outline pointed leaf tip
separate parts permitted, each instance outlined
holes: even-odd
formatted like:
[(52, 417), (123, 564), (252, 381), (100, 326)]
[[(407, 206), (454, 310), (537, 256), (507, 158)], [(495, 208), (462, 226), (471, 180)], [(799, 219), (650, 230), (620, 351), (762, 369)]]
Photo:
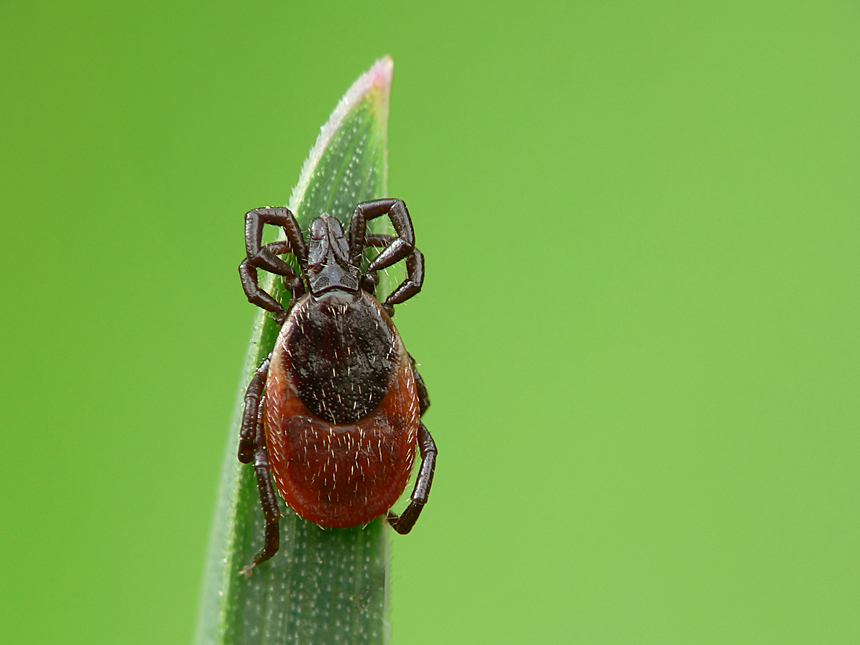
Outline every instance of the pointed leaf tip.
[(376, 123), (376, 127), (382, 138), (383, 153), (381, 174), (384, 194), (387, 177), (387, 124), (389, 108), (389, 98), (393, 72), (393, 60), (390, 55), (378, 60), (354, 82), (340, 100), (327, 121), (321, 128), (316, 141), (303, 165), (298, 181), (294, 187), (288, 203), (289, 208), (297, 214), (313, 175), (321, 160), (323, 153), (329, 148), (332, 138), (342, 127), (346, 118), (357, 110), (361, 104), (369, 107)]

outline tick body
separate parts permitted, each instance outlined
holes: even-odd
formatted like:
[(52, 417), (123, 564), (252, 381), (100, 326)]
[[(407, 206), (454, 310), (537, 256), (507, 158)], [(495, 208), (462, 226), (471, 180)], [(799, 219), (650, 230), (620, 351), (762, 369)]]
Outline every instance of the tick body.
[[(306, 244), (292, 213), (286, 208), (260, 208), (246, 214), (246, 258), (238, 268), (248, 300), (272, 312), (282, 326), (273, 351), (256, 372), (247, 390), (239, 444), (239, 461), (254, 464), (265, 520), (265, 544), (245, 573), (269, 559), (279, 549), (279, 511), (272, 480), (286, 503), (300, 516), (324, 527), (341, 528), (362, 525), (384, 514), (397, 533), (409, 533), (427, 500), (435, 468), (436, 446), (420, 418), (429, 405), (427, 391), (393, 323), (393, 308), (419, 291), (423, 280), (423, 256), (415, 246), (411, 220), (402, 200), (388, 199), (358, 204), (346, 236), (337, 220), (324, 214), (312, 222)], [(375, 298), (376, 272), (405, 259), (408, 277), (381, 303)], [(292, 297), (286, 309), (258, 286), (258, 268), (283, 276)], [(399, 517), (389, 511), (406, 487), (415, 460), (416, 446), (422, 461), (409, 505)], [(398, 235), (366, 235), (366, 221), (384, 215), (389, 216)], [(262, 230), (265, 223), (283, 226), (287, 240), (261, 246)], [(363, 250), (367, 247), (382, 249), (362, 270)], [(300, 268), (298, 273), (278, 256), (292, 252)]]
[(377, 301), (367, 293), (349, 294), (333, 292), (316, 299), (306, 295), (297, 302), (283, 328), (273, 353), (266, 386), (264, 420), (271, 469), (279, 491), (287, 502), (299, 515), (322, 526), (340, 528), (364, 524), (387, 512), (403, 492), (413, 465), (419, 420), (418, 399), (410, 360), (392, 323)]

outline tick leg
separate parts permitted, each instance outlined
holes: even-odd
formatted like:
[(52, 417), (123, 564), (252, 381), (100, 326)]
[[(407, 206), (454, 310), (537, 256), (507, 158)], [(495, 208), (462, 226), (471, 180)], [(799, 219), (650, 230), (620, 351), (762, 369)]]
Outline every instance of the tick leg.
[(255, 556), (250, 564), (240, 572), (249, 577), (254, 567), (265, 562), (278, 552), (279, 546), (279, 520), (281, 516), (272, 482), (271, 474), (266, 445), (263, 420), (264, 406), (260, 406), (256, 426), (254, 441), (255, 445), (254, 454), (254, 465), (260, 499), (265, 521), (264, 540), (264, 545)]
[(307, 263), (307, 251), (300, 228), (292, 212), (284, 207), (262, 207), (248, 212), (245, 216), (245, 242), (247, 256), (255, 266), (283, 275), (279, 270), (285, 270), (293, 273), (292, 268), (279, 258), (261, 251), (262, 235), (265, 223), (281, 226), (284, 230), (289, 247), (298, 260), (300, 267), (304, 268)]
[[(394, 305), (401, 303), (418, 293), (421, 289), (424, 277), (424, 256), (417, 248), (413, 248), (406, 260), (407, 277), (395, 290), (390, 293), (382, 304), (389, 315), (393, 315)], [(394, 236), (379, 234), (366, 235), (365, 246), (382, 247), (393, 245), (398, 239)], [(372, 272), (369, 267), (368, 273)]]
[(404, 202), (398, 199), (381, 199), (373, 201), (364, 202), (357, 205), (350, 223), (349, 241), (353, 264), (358, 264), (361, 253), (365, 246), (366, 222), (383, 215), (388, 215), (394, 227), (396, 235), (392, 243), (385, 247), (369, 265), (368, 271), (374, 271), (385, 268), (408, 256), (413, 250), (415, 242), (414, 231), (410, 216)]
[(389, 511), (387, 519), (395, 531), (401, 534), (409, 534), (428, 499), (434, 473), (437, 450), (435, 443), (426, 427), (419, 420), (419, 431), (418, 438), (420, 455), (423, 461), (411, 497), (410, 504), (399, 517), (393, 513)]
[(406, 260), (407, 279), (402, 282), (394, 291), (387, 296), (386, 300), (382, 303), (385, 308), (393, 311), (393, 305), (401, 303), (418, 293), (421, 289), (424, 277), (424, 257), (420, 250), (414, 248)]
[[(287, 287), (292, 293), (291, 305), (304, 291), (304, 286), (300, 275), (296, 274), (292, 267), (277, 255), (285, 253), (294, 253), (303, 272), (307, 264), (307, 250), (297, 222), (289, 209), (282, 207), (265, 207), (249, 211), (245, 216), (245, 236), (246, 258), (238, 267), (244, 291), (249, 301), (258, 306), (274, 313), (280, 323), (285, 319), (287, 313), (274, 297), (260, 288), (258, 281), (257, 269), (262, 269), (286, 278)], [(262, 246), (263, 227), (267, 223), (282, 226), (287, 239)]]
[(240, 572), (249, 576), (253, 567), (267, 560), (276, 553), (279, 547), (279, 525), (280, 513), (271, 479), (265, 437), (263, 419), (264, 406), (260, 404), (261, 395), (265, 384), (270, 364), (271, 355), (268, 356), (254, 374), (246, 392), (240, 434), (238, 458), (241, 463), (254, 463), (260, 498), (265, 520), (265, 533), (264, 546), (256, 555), (252, 563)]
[(243, 464), (251, 463), (254, 457), (257, 430), (259, 414), (259, 403), (266, 380), (270, 364), (271, 355), (270, 353), (254, 374), (244, 396), (244, 407), (240, 430), (238, 460)]
[(430, 405), (430, 400), (426, 386), (422, 378), (417, 369), (417, 363), (410, 353), (409, 358), (411, 363), (414, 379), (416, 384), (419, 403), (419, 416), (423, 416), (423, 415)]

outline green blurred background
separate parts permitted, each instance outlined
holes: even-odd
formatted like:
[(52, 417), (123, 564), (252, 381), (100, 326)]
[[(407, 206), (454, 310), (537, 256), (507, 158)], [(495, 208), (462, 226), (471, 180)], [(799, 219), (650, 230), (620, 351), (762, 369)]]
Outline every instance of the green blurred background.
[(390, 194), (407, 200), (428, 265), (424, 292), (399, 310), (397, 323), (430, 388), (433, 405), (425, 419), (441, 450), (431, 502), (413, 535), (393, 539), (393, 643), (860, 643), (860, 375), (860, 284), (860, 7), (850, 2), (570, 3), (359, 3), (5, 2), (0, 10), (0, 207), (2, 211), (0, 554), (0, 641), (11, 643), (188, 643), (192, 638), (215, 492), (254, 309), (243, 297), (235, 267), (243, 255), (242, 214), (251, 207), (285, 203), (307, 152), (342, 92), (376, 59), (389, 52), (396, 60), (390, 123)]

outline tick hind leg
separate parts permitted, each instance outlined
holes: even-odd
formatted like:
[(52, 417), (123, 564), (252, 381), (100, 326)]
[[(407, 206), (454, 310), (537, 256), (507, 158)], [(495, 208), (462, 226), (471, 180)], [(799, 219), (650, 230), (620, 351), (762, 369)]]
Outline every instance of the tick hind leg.
[(270, 358), (267, 358), (256, 372), (246, 392), (244, 409), (240, 434), (238, 459), (242, 463), (249, 463), (253, 461), (262, 508), (265, 520), (264, 545), (256, 555), (251, 563), (240, 572), (245, 575), (249, 575), (254, 567), (270, 559), (279, 550), (279, 520), (281, 516), (272, 480), (266, 444), (263, 420), (264, 407), (261, 403), (261, 395), (269, 369)]
[(422, 378), (417, 369), (417, 363), (410, 353), (409, 357), (411, 364), (414, 378), (416, 385), (419, 403), (419, 416), (423, 416), (423, 415), (430, 405), (430, 400), (426, 386)]
[(431, 435), (422, 422), (419, 421), (418, 441), (420, 454), (422, 461), (418, 477), (411, 495), (409, 505), (400, 516), (389, 511), (387, 519), (395, 531), (401, 534), (409, 533), (418, 519), (421, 512), (428, 499), (434, 474), (437, 449)]
[[(423, 507), (427, 500), (435, 468), (435, 459), (437, 452), (435, 443), (422, 422), (419, 427), (419, 449), (422, 459), (422, 463), (409, 506), (399, 517), (389, 511), (387, 519), (392, 526), (398, 533), (405, 534), (409, 532), (417, 520)], [(417, 391), (419, 406), (419, 417), (423, 415), (430, 405), (430, 401), (426, 386), (417, 369), (417, 364), (414, 358), (409, 355)], [(422, 477), (427, 481), (422, 483)]]

